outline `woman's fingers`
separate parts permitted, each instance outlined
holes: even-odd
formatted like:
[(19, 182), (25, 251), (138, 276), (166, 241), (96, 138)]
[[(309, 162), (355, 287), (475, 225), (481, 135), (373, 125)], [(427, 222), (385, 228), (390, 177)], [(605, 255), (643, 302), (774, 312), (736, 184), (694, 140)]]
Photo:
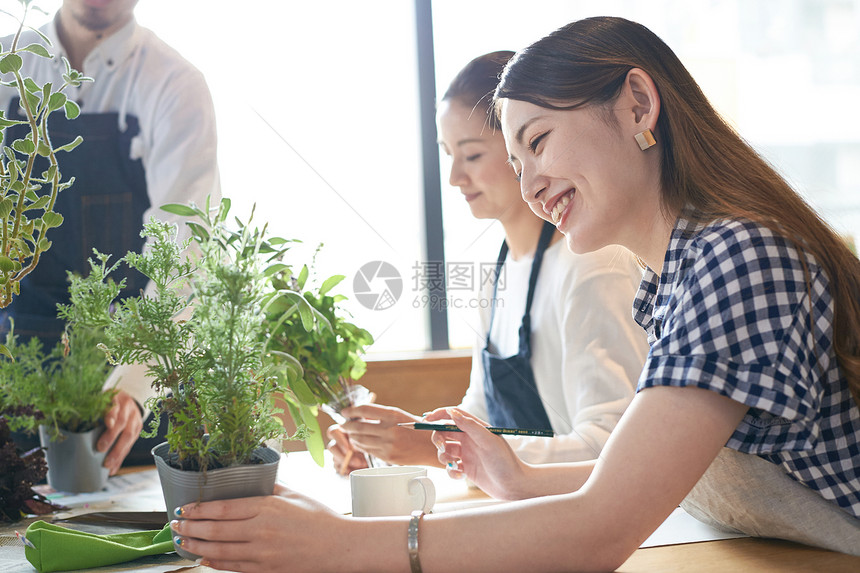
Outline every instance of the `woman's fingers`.
[[(223, 500), (187, 504), (175, 509), (173, 516), (187, 520), (240, 520), (249, 519), (259, 514), (261, 508), (265, 507), (268, 496)], [(285, 496), (287, 491), (280, 494)]]

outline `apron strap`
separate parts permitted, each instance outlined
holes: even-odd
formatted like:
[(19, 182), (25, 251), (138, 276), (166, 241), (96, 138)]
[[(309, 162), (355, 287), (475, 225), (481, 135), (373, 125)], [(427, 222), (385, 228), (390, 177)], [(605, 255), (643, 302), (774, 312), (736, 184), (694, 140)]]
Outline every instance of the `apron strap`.
[[(520, 350), (530, 350), (530, 310), (533, 300), (534, 292), (544, 253), (548, 247), (556, 227), (551, 223), (547, 221), (543, 225), (531, 268), (526, 305), (519, 333), (519, 342)], [(498, 283), (502, 267), (506, 259), (508, 248), (507, 242), (503, 240), (498, 257), (493, 278), (494, 284), (490, 319), (486, 339), (486, 346), (489, 347), (490, 339), (495, 313)]]

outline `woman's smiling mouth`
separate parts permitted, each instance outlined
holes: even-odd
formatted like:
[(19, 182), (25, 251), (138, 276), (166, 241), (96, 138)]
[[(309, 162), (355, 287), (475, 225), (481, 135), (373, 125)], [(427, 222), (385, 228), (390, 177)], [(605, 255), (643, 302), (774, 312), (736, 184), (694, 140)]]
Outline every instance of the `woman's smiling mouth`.
[(560, 221), (563, 212), (570, 202), (570, 201), (575, 193), (575, 189), (572, 189), (561, 197), (555, 204), (549, 214), (550, 214), (553, 223), (557, 225)]

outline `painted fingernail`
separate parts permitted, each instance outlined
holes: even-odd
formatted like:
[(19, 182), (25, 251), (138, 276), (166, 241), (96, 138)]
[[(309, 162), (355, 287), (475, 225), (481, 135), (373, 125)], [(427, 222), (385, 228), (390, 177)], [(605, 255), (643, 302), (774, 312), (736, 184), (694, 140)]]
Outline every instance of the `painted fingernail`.
[(174, 511), (174, 515), (177, 517), (182, 517), (184, 512), (182, 507), (176, 507)]
[(180, 547), (184, 545), (185, 541), (181, 536), (174, 536), (173, 540), (176, 545)]
[(170, 525), (171, 529), (175, 531), (179, 529), (181, 522), (182, 521), (176, 520), (171, 520)]
[(451, 461), (450, 460), (447, 464), (447, 469), (451, 470), (456, 469), (457, 466), (456, 466), (455, 462)]

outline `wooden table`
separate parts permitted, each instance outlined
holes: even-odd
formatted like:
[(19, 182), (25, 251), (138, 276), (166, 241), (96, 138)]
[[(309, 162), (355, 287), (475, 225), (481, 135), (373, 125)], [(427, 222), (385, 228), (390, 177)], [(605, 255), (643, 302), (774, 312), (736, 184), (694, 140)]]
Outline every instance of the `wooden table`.
[[(860, 558), (818, 549), (783, 541), (748, 538), (733, 539), (642, 548), (638, 550), (618, 569), (619, 573), (650, 573), (797, 572), (860, 573)], [(317, 467), (306, 452), (293, 452), (284, 458), (279, 469), (279, 480), (293, 488), (321, 500), (337, 511), (350, 512), (349, 479), (335, 475), (330, 463), (324, 468)], [(470, 487), (464, 482), (449, 479), (442, 470), (431, 469), (430, 474), (437, 488), (437, 511), (446, 511), (469, 505), (492, 503), (482, 491)], [(89, 571), (145, 571), (167, 573), (185, 570), (194, 564), (171, 554)], [(22, 546), (0, 544), (0, 573), (31, 573), (35, 571), (24, 559)], [(160, 492), (157, 485), (150, 485), (146, 491), (134, 496), (136, 505), (132, 509), (164, 510), (163, 501), (159, 501)], [(16, 529), (24, 531), (27, 521), (8, 527), (0, 526), (0, 538)], [(197, 566), (190, 571), (201, 573), (207, 573), (213, 570)], [(118, 510), (127, 508), (115, 504), (111, 509)], [(148, 472), (147, 476), (155, 471), (150, 468), (143, 468)]]

